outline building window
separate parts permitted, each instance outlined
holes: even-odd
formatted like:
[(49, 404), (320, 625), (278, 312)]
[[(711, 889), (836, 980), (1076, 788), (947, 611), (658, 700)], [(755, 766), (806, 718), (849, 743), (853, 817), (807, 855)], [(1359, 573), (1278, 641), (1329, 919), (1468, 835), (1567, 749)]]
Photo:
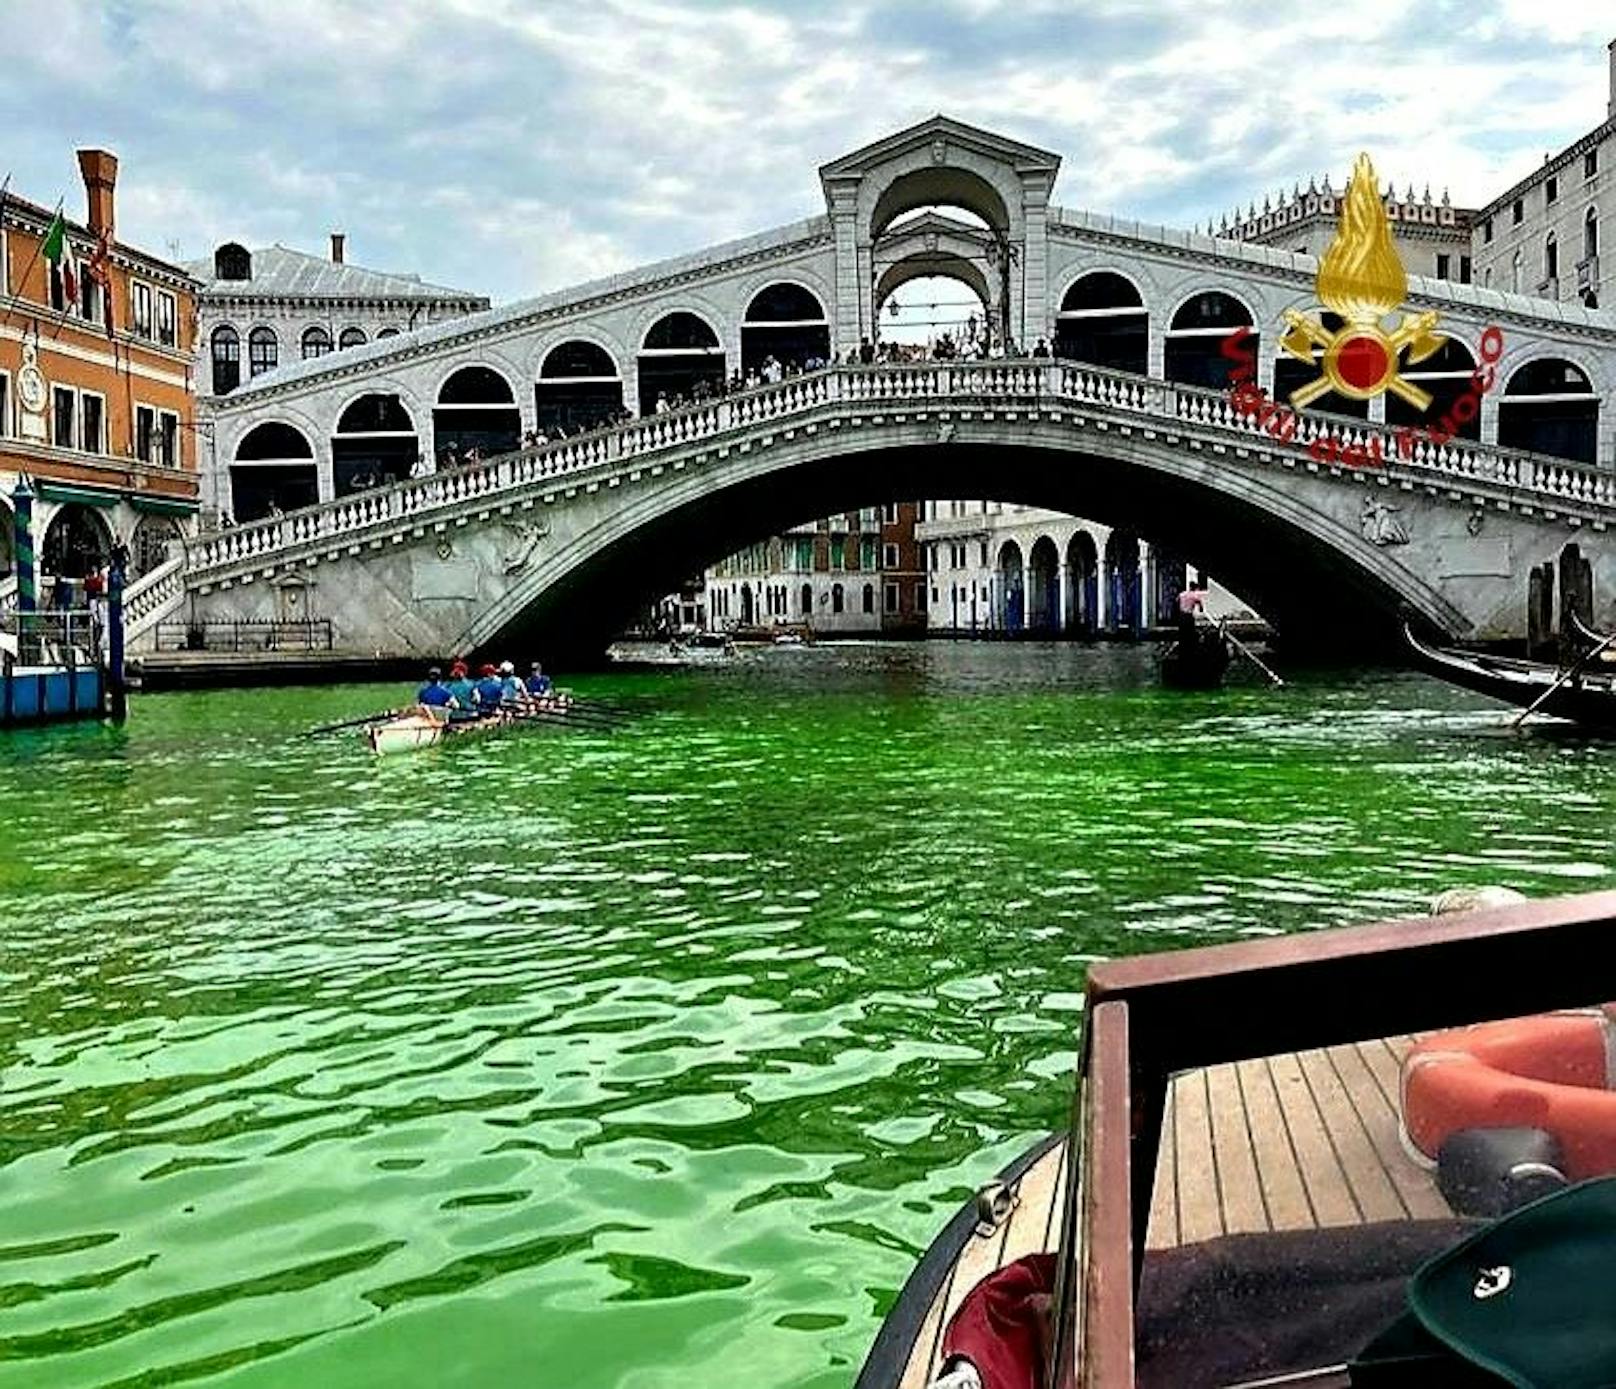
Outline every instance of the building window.
[(322, 326), (312, 326), (304, 331), (301, 341), (301, 355), (304, 360), (316, 359), (332, 352), (332, 340), (329, 332)]
[(979, 564), (981, 568), (986, 568), (988, 564), (988, 542), (982, 541), (980, 544), (980, 559)]
[(1557, 242), (1554, 234), (1550, 233), (1545, 242), (1544, 257), (1544, 269), (1545, 279), (1552, 281), (1558, 278), (1558, 255)]
[(1589, 207), (1585, 215), (1584, 230), (1584, 259), (1590, 259), (1596, 256), (1599, 250), (1598, 221), (1597, 208)]
[(876, 568), (876, 550), (877, 542), (873, 536), (860, 536), (860, 568), (872, 571)]
[(150, 286), (140, 282), (132, 282), (130, 286), (130, 331), (136, 335), (145, 338), (151, 338), (153, 325), (152, 312), (152, 291)]
[(11, 434), (10, 396), (10, 375), (0, 371), (0, 438), (6, 437)]
[(272, 329), (261, 326), (253, 329), (249, 335), (249, 375), (254, 377), (274, 369), (278, 364), (278, 338)]
[(155, 434), (155, 412), (150, 406), (137, 406), (135, 417), (135, 454), (139, 461), (149, 463), (153, 462), (153, 449)]
[(1586, 151), (1584, 161), (1584, 174), (1585, 180), (1594, 177), (1598, 170), (1598, 153), (1597, 148)]
[(1437, 254), (1436, 259), (1436, 277), (1445, 280), (1450, 279), (1450, 256), (1446, 254)]
[(80, 396), (80, 446), (83, 452), (100, 454), (105, 452), (104, 427), (104, 400), (101, 396), (85, 393)]
[(927, 592), (925, 584), (917, 584), (915, 588), (915, 607), (917, 612), (924, 613), (927, 609)]
[(1519, 293), (1521, 288), (1522, 255), (1518, 246), (1512, 255), (1511, 268), (1511, 291)]
[(391, 327), (387, 327), (380, 330), (377, 334), (378, 340), (397, 336), (399, 332), (398, 328)]
[(832, 586), (832, 610), (834, 614), (841, 614), (844, 610), (845, 599), (843, 586), (838, 582)]
[(865, 614), (873, 614), (875, 609), (874, 596), (874, 588), (872, 584), (866, 583), (862, 590), (862, 609)]
[(102, 289), (99, 283), (88, 272), (88, 265), (81, 263), (78, 268), (80, 301), (79, 306), (80, 317), (89, 322), (101, 322)]
[(163, 411), (158, 414), (157, 460), (163, 467), (176, 468), (179, 462), (178, 439), (178, 416), (172, 412)]
[(1484, 220), (1482, 228), (1484, 244), (1493, 242), (1493, 220), (1490, 218)]
[(76, 406), (75, 393), (70, 389), (53, 386), (53, 418), (52, 441), (55, 446), (70, 449), (74, 447)]
[(896, 524), (898, 520), (898, 505), (895, 503), (889, 503), (884, 505), (883, 510), (883, 521), (889, 524)]
[(1545, 202), (1548, 206), (1558, 200), (1558, 177), (1551, 177), (1546, 181), (1545, 192)]
[(342, 331), (339, 340), (339, 347), (343, 350), (365, 344), (367, 340), (366, 334), (360, 327), (350, 326)]
[(895, 569), (899, 562), (897, 545), (889, 543), (883, 546), (882, 555), (883, 567), (887, 569)]
[(1472, 260), (1469, 255), (1460, 256), (1460, 282), (1467, 284), (1471, 282), (1472, 276)]
[(888, 613), (896, 613), (899, 609), (899, 589), (897, 584), (888, 582), (884, 587), (884, 611)]
[(1512, 208), (1512, 225), (1518, 225), (1522, 222), (1524, 214), (1524, 199), (1517, 198), (1514, 202)]
[(160, 345), (171, 347), (177, 346), (177, 301), (174, 294), (162, 291), (157, 293), (157, 338)]
[(236, 388), (240, 380), (240, 343), (239, 334), (231, 325), (223, 324), (214, 329), (211, 339), (211, 348), (213, 383), (213, 394), (222, 396)]

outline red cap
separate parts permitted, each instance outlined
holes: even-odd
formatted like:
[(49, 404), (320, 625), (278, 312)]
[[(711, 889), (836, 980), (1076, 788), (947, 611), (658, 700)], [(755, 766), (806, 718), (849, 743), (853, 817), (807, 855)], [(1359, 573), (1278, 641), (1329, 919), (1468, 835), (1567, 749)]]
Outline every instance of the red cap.
[(497, 674), (496, 666), (490, 663), (484, 663), (480, 669), (480, 675), (485, 676), (491, 676)]
[(467, 667), (464, 661), (457, 660), (451, 665), (451, 676), (463, 676), (467, 674)]

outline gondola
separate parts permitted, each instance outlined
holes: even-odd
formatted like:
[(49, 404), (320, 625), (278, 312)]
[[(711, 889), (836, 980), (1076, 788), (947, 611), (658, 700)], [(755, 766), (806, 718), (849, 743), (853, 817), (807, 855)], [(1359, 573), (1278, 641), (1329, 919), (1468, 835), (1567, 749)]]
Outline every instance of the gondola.
[[(1538, 712), (1600, 729), (1616, 730), (1616, 674), (1597, 664), (1567, 667), (1546, 662), (1426, 645), (1405, 624), (1404, 635), (1409, 646), (1426, 670), (1449, 682), (1508, 703), (1526, 707), (1536, 706)], [(1590, 633), (1596, 645), (1606, 639)]]
[(1170, 645), (1163, 654), (1160, 663), (1160, 674), (1163, 685), (1175, 689), (1204, 690), (1219, 688), (1231, 661), (1229, 642), (1220, 628), (1199, 630), (1191, 643), (1181, 638)]
[[(1515, 1375), (1524, 1357), (1598, 1351), (1597, 1369), (1616, 1373), (1604, 1269), (1580, 1285), (1564, 1271), (1592, 1202), (1616, 1225), (1616, 1155), (1604, 1150), (1586, 1167), (1554, 1118), (1501, 1131), (1466, 1096), (1454, 1054), (1501, 1031), (1539, 1039), (1530, 1065), (1582, 1064), (1580, 1079), (1553, 1087), (1586, 1104), (1607, 1104), (1605, 1052), (1593, 1066), (1577, 1045), (1616, 1034), (1616, 1005), (1570, 1012), (1589, 998), (1588, 968), (1616, 925), (1616, 893), (1603, 893), (1096, 962), (1089, 967), (1071, 1127), (1041, 1139), (960, 1210), (921, 1259), (889, 1309), (855, 1389), (1354, 1389), (1360, 1386), (1571, 1383), (1569, 1378)], [(1505, 1306), (1500, 1321), (1473, 1318), (1470, 1311), (1500, 1288), (1499, 1259), (1485, 1256), (1511, 1240), (1521, 1279), (1557, 1288), (1555, 1305)], [(1433, 1123), (1460, 1134), (1431, 1156)], [(1493, 1090), (1520, 1089), (1501, 1062)], [(1482, 1364), (1512, 1372), (1507, 1380), (1478, 1373)]]

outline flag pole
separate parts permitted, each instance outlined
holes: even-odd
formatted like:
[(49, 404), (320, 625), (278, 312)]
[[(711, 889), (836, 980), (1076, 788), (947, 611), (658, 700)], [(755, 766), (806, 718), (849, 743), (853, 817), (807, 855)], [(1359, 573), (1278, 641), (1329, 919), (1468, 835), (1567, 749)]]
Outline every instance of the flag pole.
[[(34, 249), (33, 254), (18, 278), (19, 285), (26, 280), (28, 275), (39, 260), (49, 228), (47, 227), (46, 234), (40, 237)], [(8, 322), (12, 314), (12, 306), (8, 303), (0, 313), (0, 323)], [(52, 217), (52, 222), (61, 215), (65, 197), (59, 200)], [(14, 299), (22, 297), (14, 293), (11, 297)], [(36, 339), (37, 337), (37, 314), (36, 317)]]

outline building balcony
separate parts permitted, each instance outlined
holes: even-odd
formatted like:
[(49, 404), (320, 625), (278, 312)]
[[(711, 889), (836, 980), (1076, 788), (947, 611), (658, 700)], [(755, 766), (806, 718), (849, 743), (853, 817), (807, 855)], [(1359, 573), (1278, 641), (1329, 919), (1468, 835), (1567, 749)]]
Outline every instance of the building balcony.
[(1576, 262), (1577, 288), (1579, 292), (1597, 290), (1599, 278), (1598, 254), (1594, 254)]
[(1558, 287), (1559, 281), (1557, 275), (1543, 278), (1536, 286), (1535, 293), (1540, 296), (1557, 299), (1559, 295)]

